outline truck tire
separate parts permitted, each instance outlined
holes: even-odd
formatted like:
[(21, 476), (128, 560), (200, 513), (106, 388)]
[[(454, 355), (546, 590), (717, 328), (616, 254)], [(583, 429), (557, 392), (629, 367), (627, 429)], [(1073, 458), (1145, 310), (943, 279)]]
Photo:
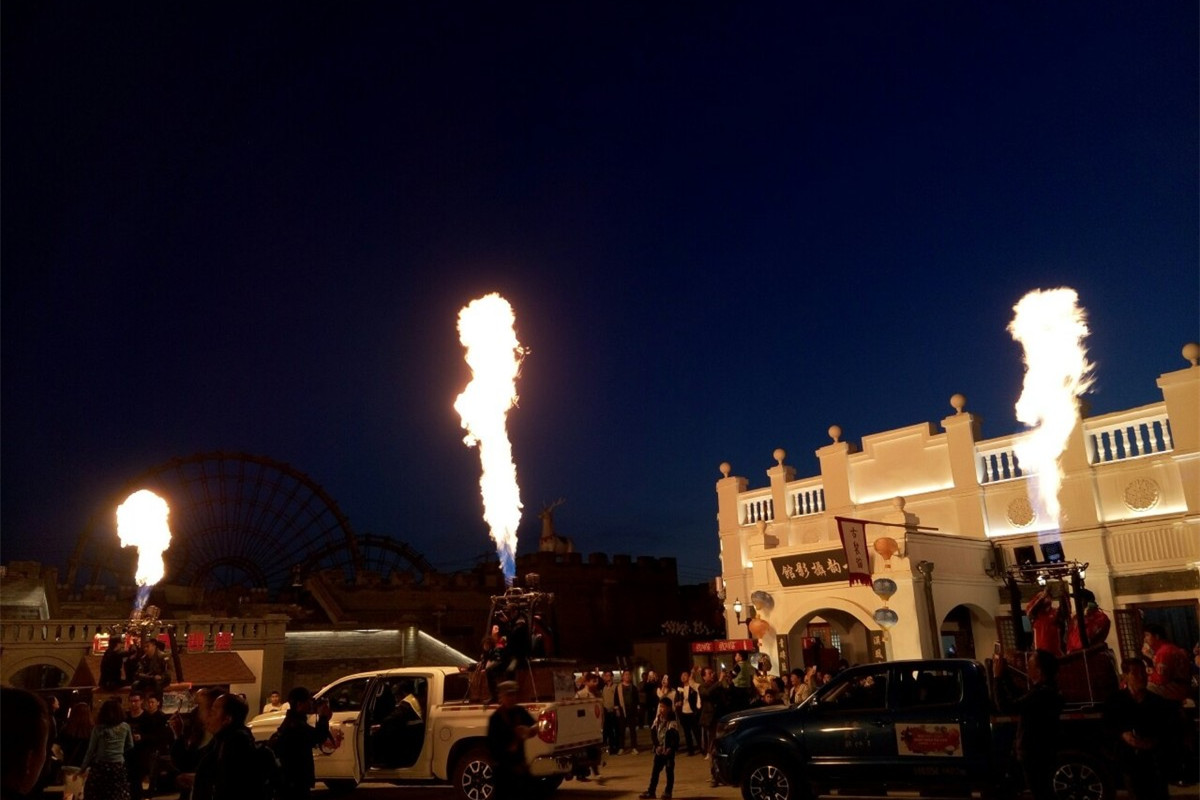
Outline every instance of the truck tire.
[(479, 746), (470, 749), (457, 759), (454, 767), (452, 781), (458, 796), (461, 800), (491, 800), (495, 792), (495, 785), (492, 759), (487, 747)]
[(1055, 796), (1061, 800), (1115, 800), (1115, 790), (1111, 777), (1101, 761), (1093, 755), (1079, 751), (1069, 751), (1060, 754), (1053, 778), (1053, 789)]
[(784, 758), (774, 754), (764, 754), (753, 757), (742, 771), (741, 789), (744, 800), (804, 800), (808, 795), (807, 787), (802, 787), (793, 766)]

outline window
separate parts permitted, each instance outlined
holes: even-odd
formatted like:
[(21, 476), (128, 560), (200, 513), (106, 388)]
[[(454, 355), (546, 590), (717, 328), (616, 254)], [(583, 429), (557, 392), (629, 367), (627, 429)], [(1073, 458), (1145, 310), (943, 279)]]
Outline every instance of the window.
[(877, 709), (886, 707), (888, 668), (882, 664), (880, 668), (856, 673), (852, 676), (844, 676), (819, 700), (822, 706), (844, 710)]
[(321, 698), (329, 701), (331, 709), (335, 712), (356, 711), (361, 709), (371, 677), (346, 680), (332, 686), (326, 691), (322, 693)]
[(961, 674), (958, 670), (936, 669), (911, 669), (901, 671), (897, 676), (895, 704), (898, 709), (957, 704), (962, 697)]

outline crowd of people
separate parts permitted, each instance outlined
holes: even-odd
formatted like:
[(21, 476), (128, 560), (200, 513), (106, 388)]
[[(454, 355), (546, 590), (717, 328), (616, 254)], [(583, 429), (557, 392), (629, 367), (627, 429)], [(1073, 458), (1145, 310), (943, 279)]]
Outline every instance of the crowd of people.
[[(795, 704), (803, 701), (831, 676), (819, 674), (815, 667), (804, 670), (796, 669), (787, 675), (787, 681), (773, 674), (769, 656), (759, 653), (754, 664), (749, 653), (735, 652), (732, 668), (720, 669), (698, 665), (679, 674), (677, 679), (671, 674), (660, 674), (653, 668), (645, 669), (639, 682), (631, 670), (586, 673), (580, 678), (577, 697), (592, 697), (601, 700), (604, 712), (603, 729), (604, 749), (609, 756), (636, 754), (645, 746), (655, 755), (650, 785), (643, 797), (655, 797), (660, 773), (666, 774), (664, 798), (669, 798), (673, 789), (674, 760), (678, 751), (683, 750), (687, 756), (703, 755), (706, 760), (711, 758), (718, 720), (728, 713), (750, 707)], [(589, 776), (581, 773), (577, 778), (586, 781)]]
[[(53, 762), (86, 782), (88, 799), (138, 800), (153, 796), (165, 774), (182, 799), (262, 797), (262, 788), (245, 778), (254, 771), (255, 745), (246, 724), (250, 711), (243, 695), (202, 688), (195, 692), (193, 710), (167, 718), (162, 709), (161, 687), (169, 674), (156, 640), (148, 640), (133, 654), (115, 647), (107, 678), (130, 687), (127, 712), (118, 696), (109, 698), (94, 711), (88, 702), (76, 702), (67, 710), (22, 690), (4, 687), (4, 799), (38, 795), (51, 776), (46, 767)], [(639, 682), (632, 671), (587, 673), (579, 681), (577, 697), (596, 697), (603, 706), (603, 748), (610, 757), (637, 752), (647, 745), (655, 757), (645, 798), (655, 798), (660, 776), (665, 773), (664, 799), (672, 796), (676, 754), (711, 758), (718, 721), (725, 715), (748, 707), (801, 704), (834, 676), (812, 666), (776, 676), (768, 655), (736, 652), (729, 670), (698, 665), (675, 676), (647, 668)], [(1194, 781), (1196, 765), (1187, 761), (1187, 732), (1179, 727), (1181, 705), (1195, 699), (1200, 662), (1200, 644), (1191, 656), (1170, 641), (1161, 625), (1145, 624), (1143, 657), (1123, 660), (1121, 688), (1104, 707), (1104, 724), (1113, 735), (1117, 763), (1133, 800), (1163, 800), (1169, 781)], [(1029, 684), (1018, 694), (1001, 657), (994, 660), (998, 704), (1019, 713), (1016, 756), (1035, 799), (1046, 796), (1048, 753), (1053, 753), (1062, 698), (1055, 684), (1057, 653), (1039, 649), (1027, 661)], [(284, 698), (272, 691), (263, 712), (287, 712), (270, 745), (280, 767), (276, 795), (286, 798), (305, 798), (315, 781), (311, 749), (329, 739), (329, 704), (316, 708), (306, 688), (295, 688)], [(521, 719), (511, 680), (496, 685), (498, 708), (488, 735), (499, 772), (506, 774), (504, 757), (534, 730), (532, 721)], [(39, 757), (35, 745), (39, 736), (46, 747)], [(113, 677), (111, 664), (121, 666), (120, 677)], [(36, 761), (32, 784), (24, 781)], [(307, 716), (316, 712), (317, 725), (309, 725)], [(72, 800), (70, 781), (63, 800)], [(650, 741), (638, 741), (643, 728)]]
[[(88, 800), (140, 800), (161, 792), (179, 793), (181, 800), (261, 800), (269, 796), (292, 800), (307, 797), (316, 780), (312, 750), (329, 739), (329, 705), (314, 706), (310, 693), (300, 686), (289, 692), (285, 716), (269, 743), (267, 755), (256, 745), (246, 723), (251, 711), (243, 695), (207, 688), (195, 690), (192, 710), (168, 717), (162, 712), (159, 694), (131, 690), (126, 711), (121, 696), (107, 697), (94, 712), (86, 701), (73, 704), (62, 721), (54, 712), (58, 703), (52, 698), (49, 705), (39, 696), (21, 689), (3, 687), (4, 733), (4, 767), (3, 800), (40, 796), (51, 775), (47, 766), (57, 761), (63, 770), (64, 800), (74, 800), (85, 792)], [(317, 713), (317, 725), (308, 723), (309, 713)], [(160, 776), (170, 777), (168, 786), (159, 782)]]

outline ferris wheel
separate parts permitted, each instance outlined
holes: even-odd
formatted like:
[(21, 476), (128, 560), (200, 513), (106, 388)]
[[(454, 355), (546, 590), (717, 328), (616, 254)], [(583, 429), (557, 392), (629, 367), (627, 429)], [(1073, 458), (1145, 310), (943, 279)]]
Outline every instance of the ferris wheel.
[(299, 573), (340, 567), (351, 581), (363, 566), (358, 543), (349, 522), (333, 498), (307, 475), (274, 459), (242, 453), (210, 452), (169, 460), (133, 478), (104, 514), (94, 517), (80, 537), (68, 566), (68, 586), (102, 585), (111, 586), (132, 583), (137, 555), (134, 548), (121, 549), (116, 529), (115, 508), (131, 492), (146, 488), (164, 498), (170, 507), (171, 545), (164, 555), (167, 583), (202, 588), (248, 587), (276, 591), (294, 584)]

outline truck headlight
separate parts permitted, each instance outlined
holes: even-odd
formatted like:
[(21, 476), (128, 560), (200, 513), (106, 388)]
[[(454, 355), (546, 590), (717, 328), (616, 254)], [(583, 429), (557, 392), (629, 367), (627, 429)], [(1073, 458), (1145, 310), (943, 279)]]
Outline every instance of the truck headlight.
[(716, 731), (716, 738), (719, 739), (732, 732), (737, 726), (738, 722), (735, 718), (734, 720), (722, 721), (718, 723)]

